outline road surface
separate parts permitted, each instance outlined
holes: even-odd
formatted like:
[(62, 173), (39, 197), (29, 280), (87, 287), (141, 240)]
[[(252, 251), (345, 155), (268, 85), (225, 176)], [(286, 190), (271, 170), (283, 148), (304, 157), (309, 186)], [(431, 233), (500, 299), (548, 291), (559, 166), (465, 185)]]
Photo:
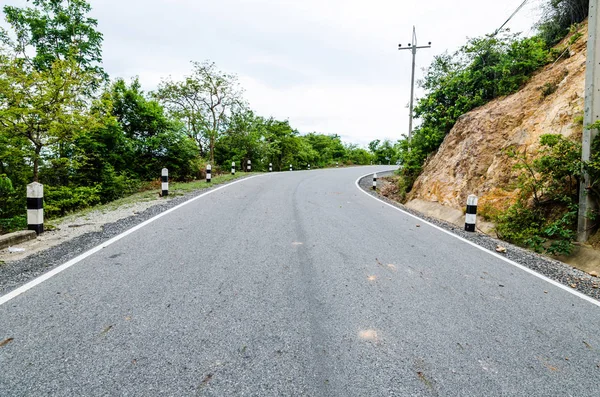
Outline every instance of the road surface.
[(390, 167), (363, 167), (268, 174), (242, 181), (210, 193), (149, 223), (0, 306), (0, 396), (517, 396), (600, 396), (600, 307), (378, 201), (360, 191), (354, 183), (359, 176)]

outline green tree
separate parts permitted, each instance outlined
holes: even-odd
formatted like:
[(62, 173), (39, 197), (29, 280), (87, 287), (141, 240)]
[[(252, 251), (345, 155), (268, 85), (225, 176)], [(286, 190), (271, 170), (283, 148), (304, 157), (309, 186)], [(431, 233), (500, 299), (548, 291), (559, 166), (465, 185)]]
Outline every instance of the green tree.
[(171, 116), (181, 121), (185, 126), (187, 134), (196, 141), (201, 154), (208, 152), (210, 160), (214, 164), (214, 151), (217, 140), (225, 129), (230, 116), (244, 106), (241, 91), (236, 77), (218, 70), (214, 63), (206, 61), (202, 63), (193, 62), (193, 73), (183, 81), (175, 82), (169, 78), (161, 82), (155, 96), (166, 108)]
[(100, 66), (102, 59), (102, 46), (103, 36), (96, 29), (98, 21), (86, 15), (91, 11), (91, 7), (86, 0), (28, 0), (34, 7), (19, 8), (12, 6), (5, 6), (4, 11), (7, 21), (15, 33), (16, 41), (11, 43), (4, 34), (4, 43), (9, 43), (22, 58), (29, 59), (30, 49), (34, 50), (35, 54), (31, 60), (37, 70), (46, 70), (51, 68), (57, 60), (64, 61), (73, 57), (79, 66), (86, 71), (92, 71), (104, 76), (104, 72)]
[(85, 93), (89, 86), (97, 82), (96, 74), (81, 69), (73, 59), (55, 60), (50, 68), (42, 70), (30, 68), (24, 60), (7, 57), (0, 65), (0, 125), (4, 136), (13, 141), (26, 139), (29, 143), (25, 154), (32, 162), (32, 179), (38, 181), (40, 163), (42, 160), (43, 150), (72, 139), (79, 133), (96, 125), (98, 121), (89, 111)]

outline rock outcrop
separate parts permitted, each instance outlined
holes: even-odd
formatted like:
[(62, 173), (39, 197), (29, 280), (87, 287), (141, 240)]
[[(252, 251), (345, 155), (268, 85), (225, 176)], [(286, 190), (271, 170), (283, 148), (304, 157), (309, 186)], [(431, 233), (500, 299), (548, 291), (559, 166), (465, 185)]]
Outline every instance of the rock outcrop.
[(490, 205), (501, 209), (513, 202), (517, 193), (515, 184), (518, 173), (513, 169), (515, 162), (504, 153), (510, 148), (533, 157), (538, 153), (540, 136), (549, 133), (558, 134), (580, 140), (582, 131), (581, 118), (583, 114), (585, 75), (587, 25), (582, 30), (583, 36), (570, 46), (563, 58), (541, 70), (517, 93), (497, 99), (462, 116), (448, 135), (436, 154), (429, 158), (420, 177), (416, 181), (406, 201), (423, 200), (462, 210), (470, 193), (480, 196), (480, 206)]

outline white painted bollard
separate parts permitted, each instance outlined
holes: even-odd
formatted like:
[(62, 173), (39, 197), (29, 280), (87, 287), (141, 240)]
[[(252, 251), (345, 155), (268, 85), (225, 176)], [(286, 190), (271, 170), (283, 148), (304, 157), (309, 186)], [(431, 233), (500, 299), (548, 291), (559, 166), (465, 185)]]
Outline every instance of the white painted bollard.
[(211, 182), (212, 176), (212, 167), (209, 163), (206, 167), (206, 182), (209, 183)]
[(231, 174), (234, 175), (235, 175), (235, 162), (232, 162)]
[(27, 214), (28, 230), (34, 230), (38, 235), (44, 232), (44, 226), (43, 193), (43, 185), (36, 182), (27, 185)]
[(465, 231), (471, 232), (475, 232), (476, 228), (476, 218), (478, 199), (477, 195), (469, 195), (467, 200), (467, 204), (465, 222)]
[(372, 189), (375, 190), (377, 189), (377, 175), (375, 172), (373, 175), (373, 184)]
[(269, 172), (272, 172), (272, 163), (269, 163)]
[(311, 168), (309, 163), (308, 166), (308, 170), (312, 169)]
[(339, 163), (337, 161), (336, 164), (336, 168), (339, 167)]
[(251, 160), (248, 160), (247, 165), (247, 172), (251, 172)]
[(291, 163), (290, 166), (290, 171), (293, 171), (293, 168)]
[(161, 187), (162, 189), (161, 196), (165, 197), (168, 196), (168, 189), (169, 191), (168, 184), (168, 170), (167, 168), (163, 168), (161, 174)]

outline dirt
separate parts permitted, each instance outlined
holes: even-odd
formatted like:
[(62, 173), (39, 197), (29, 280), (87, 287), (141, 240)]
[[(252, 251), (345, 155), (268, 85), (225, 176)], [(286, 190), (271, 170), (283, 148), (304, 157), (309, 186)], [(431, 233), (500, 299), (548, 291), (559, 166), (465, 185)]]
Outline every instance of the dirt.
[[(404, 203), (408, 207), (437, 218), (460, 225), (468, 194), (476, 194), (479, 198), (478, 207), (491, 212), (506, 210), (516, 199), (519, 192), (516, 185), (518, 173), (514, 168), (515, 160), (505, 154), (510, 149), (534, 159), (540, 148), (540, 137), (544, 134), (559, 134), (566, 138), (581, 140), (585, 81), (587, 23), (579, 30), (583, 35), (570, 46), (564, 57), (542, 69), (519, 91), (511, 95), (499, 98), (460, 117), (437, 152), (428, 159), (421, 174), (406, 198), (392, 194), (388, 197)], [(577, 246), (572, 256), (556, 258), (586, 272), (600, 272), (600, 233), (590, 239), (590, 245)], [(479, 231), (495, 236), (493, 224), (483, 222), (478, 218)], [(541, 92), (548, 84), (556, 86), (556, 91), (544, 96)], [(566, 37), (559, 46), (566, 46), (570, 37)]]
[(55, 246), (79, 236), (91, 232), (101, 231), (104, 225), (142, 212), (148, 208), (160, 203), (165, 202), (165, 199), (157, 199), (148, 201), (128, 204), (113, 209), (95, 210), (88, 212), (71, 215), (51, 222), (55, 227), (51, 230), (47, 231), (40, 235), (35, 239), (20, 244), (14, 247), (26, 249), (22, 252), (9, 252), (8, 248), (0, 250), (0, 263), (3, 262), (7, 263), (25, 258), (31, 255)]

